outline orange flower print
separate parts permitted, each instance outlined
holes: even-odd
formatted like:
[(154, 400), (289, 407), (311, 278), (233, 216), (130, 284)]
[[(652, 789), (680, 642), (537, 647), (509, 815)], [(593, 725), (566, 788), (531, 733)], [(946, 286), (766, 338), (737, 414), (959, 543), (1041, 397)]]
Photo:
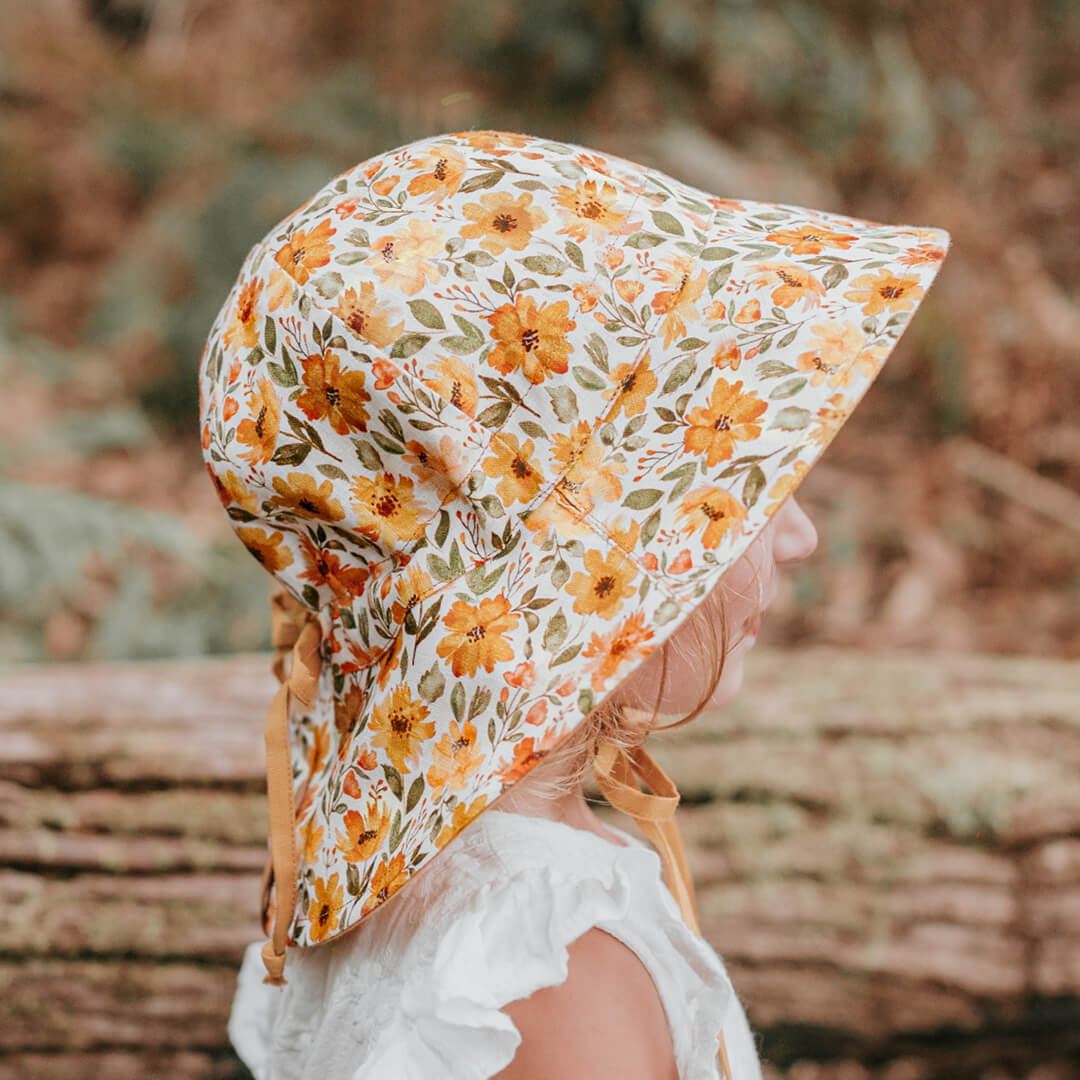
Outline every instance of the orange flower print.
[(527, 146), (534, 141), (532, 137), (509, 132), (494, 130), (472, 130), (453, 133), (454, 137), (463, 141), (472, 148), (479, 149), (498, 156), (505, 156), (511, 149), (520, 149)]
[(517, 501), (528, 502), (539, 492), (542, 480), (541, 468), (534, 456), (535, 446), (530, 438), (521, 443), (515, 434), (496, 434), (492, 439), (490, 448), (492, 452), (482, 463), (482, 469), (487, 476), (498, 479), (496, 491), (503, 504), (508, 507)]
[(450, 822), (444, 825), (435, 841), (436, 848), (441, 849), (456, 835), (460, 832), (487, 807), (487, 795), (481, 795), (466, 807), (464, 802), (458, 803), (453, 812)]
[(297, 230), (275, 256), (275, 262), (301, 286), (309, 280), (311, 270), (327, 265), (330, 260), (332, 249), (329, 239), (336, 232), (329, 219), (324, 219), (311, 231)]
[(333, 497), (333, 482), (327, 479), (319, 483), (316, 477), (304, 472), (290, 472), (286, 480), (277, 475), (273, 479), (273, 485), (278, 494), (272, 497), (272, 502), (301, 516), (339, 522), (345, 514), (339, 501)]
[(704, 290), (708, 275), (704, 269), (695, 275), (696, 263), (691, 257), (677, 256), (670, 260), (669, 269), (657, 271), (661, 281), (673, 287), (656, 293), (651, 302), (654, 312), (665, 316), (662, 325), (665, 347), (686, 334), (686, 320), (694, 321), (699, 317), (695, 304)]
[(637, 590), (635, 585), (636, 567), (614, 546), (604, 555), (594, 549), (587, 550), (584, 557), (585, 572), (576, 572), (565, 585), (566, 592), (575, 597), (573, 609), (579, 615), (597, 614), (606, 619), (611, 619), (617, 614), (624, 600), (634, 595)]
[(519, 293), (513, 305), (505, 304), (487, 316), (496, 345), (488, 356), (488, 362), (502, 374), (507, 375), (521, 368), (532, 384), (542, 383), (551, 373), (566, 374), (571, 346), (566, 336), (577, 324), (568, 318), (569, 302), (561, 301), (539, 307), (531, 297)]
[(538, 726), (546, 724), (548, 709), (548, 703), (546, 698), (541, 698), (531, 706), (525, 716), (525, 723)]
[(684, 534), (701, 533), (701, 542), (706, 549), (715, 549), (729, 530), (747, 517), (747, 511), (743, 504), (728, 492), (720, 488), (709, 486), (701, 486), (682, 496), (677, 512), (677, 519), (681, 522), (680, 531)]
[(386, 389), (391, 386), (401, 374), (400, 369), (390, 361), (379, 356), (371, 363), (371, 369), (375, 377), (374, 387), (378, 390)]
[(483, 597), (477, 606), (458, 599), (441, 621), (450, 632), (438, 644), (436, 652), (441, 659), (449, 659), (455, 676), (474, 676), (480, 666), (491, 674), (496, 663), (514, 660), (514, 650), (503, 636), (515, 629), (520, 617), (517, 613), (512, 612), (507, 598), (501, 593), (495, 597)]
[(657, 388), (658, 382), (649, 365), (649, 357), (637, 363), (618, 363), (611, 372), (612, 385), (603, 391), (603, 397), (608, 400), (614, 399), (614, 408), (607, 413), (606, 420), (614, 420), (621, 412), (627, 419), (644, 412), (650, 396)]
[[(573, 295), (577, 303), (578, 308), (583, 314), (594, 310), (603, 295), (603, 291), (600, 286), (593, 283), (584, 283), (573, 286)], [(607, 322), (607, 316), (600, 312), (597, 316)]]
[(224, 421), (230, 420), (236, 413), (239, 409), (239, 404), (237, 400), (231, 396), (227, 396), (224, 400), (222, 416)]
[(628, 222), (626, 213), (615, 208), (618, 201), (618, 191), (612, 184), (605, 182), (599, 187), (596, 180), (586, 180), (578, 183), (575, 187), (561, 186), (554, 191), (554, 200), (564, 221), (564, 226), (559, 232), (570, 236), (580, 243), (590, 237), (596, 243), (604, 242), (610, 234), (620, 235), (631, 232), (637, 226)]
[(615, 288), (620, 297), (628, 304), (632, 305), (641, 294), (645, 286), (640, 281), (624, 278), (615, 282)]
[(274, 454), (279, 428), (281, 403), (269, 378), (263, 377), (258, 380), (258, 390), (247, 392), (247, 402), (251, 417), (242, 420), (236, 430), (236, 438), (238, 442), (250, 447), (250, 451), (243, 452), (239, 455), (252, 464), (268, 462)]
[(219, 476), (214, 470), (210, 462), (205, 462), (206, 469), (213, 481), (222, 505), (227, 509), (235, 505), (254, 516), (258, 508), (258, 500), (239, 477), (231, 470), (227, 470), (223, 476)]
[(564, 466), (565, 472), (562, 482), (562, 490), (584, 506), (592, 507), (594, 499), (599, 502), (616, 503), (622, 496), (622, 483), (619, 476), (628, 470), (623, 461), (608, 456), (606, 447), (591, 430), (587, 422), (579, 421), (569, 434), (561, 433), (553, 437), (551, 454), (554, 460)]
[(846, 299), (861, 304), (865, 315), (877, 315), (887, 310), (892, 313), (912, 310), (924, 293), (917, 276), (897, 276), (885, 268), (876, 273), (862, 275), (851, 282), (852, 288), (844, 293)]
[(466, 204), (463, 208), (463, 213), (471, 222), (459, 229), (460, 236), (471, 239), (481, 238), (480, 246), (493, 255), (501, 255), (508, 248), (515, 251), (523, 251), (531, 239), (533, 231), (548, 221), (546, 213), (538, 206), (532, 207), (533, 197), (529, 192), (522, 192), (515, 198), (510, 192), (492, 192), (481, 196), (479, 203)]
[(398, 289), (413, 296), (430, 282), (437, 282), (442, 275), (442, 270), (431, 258), (443, 253), (445, 235), (443, 231), (424, 221), (413, 218), (402, 232), (378, 240), (373, 253), (365, 262), (386, 286)]
[(827, 446), (830, 442), (853, 409), (855, 403), (850, 399), (839, 393), (829, 397), (828, 403), (819, 409), (814, 420), (815, 426), (810, 435), (811, 439), (823, 447)]
[(400, 175), (390, 175), (372, 183), (372, 189), (377, 195), (384, 196), (389, 195), (394, 189), (400, 179)]
[(742, 359), (739, 347), (732, 339), (722, 343), (712, 358), (712, 362), (715, 367), (721, 370), (729, 368), (733, 371), (737, 371)]
[(809, 469), (809, 465), (803, 461), (798, 461), (794, 464), (793, 471), (778, 478), (768, 492), (768, 497), (773, 500), (766, 508), (766, 515), (771, 518), (781, 506), (787, 498), (798, 486)]
[(401, 334), (404, 327), (403, 321), (392, 325), (388, 307), (377, 303), (374, 282), (362, 282), (359, 291), (351, 286), (342, 293), (335, 307), (329, 309), (335, 314), (362, 340), (379, 348), (389, 347)]
[(433, 736), (435, 729), (434, 723), (426, 719), (429, 714), (428, 706), (419, 698), (413, 698), (407, 684), (402, 683), (397, 686), (378, 704), (374, 706), (366, 731), (377, 733), (370, 745), (384, 749), (396, 769), (401, 773), (409, 771), (408, 766), (415, 761), (425, 741)]
[(327, 881), (320, 877), (315, 878), (315, 898), (311, 901), (308, 912), (309, 931), (312, 942), (321, 942), (333, 933), (339, 922), (339, 913), (344, 904), (344, 889), (339, 883), (339, 874), (334, 872)]
[(470, 366), (458, 357), (452, 356), (442, 356), (422, 374), (424, 383), (441, 397), (472, 418), (476, 417), (478, 392), (476, 375)]
[(581, 654), (592, 661), (585, 669), (591, 673), (591, 687), (594, 692), (600, 692), (625, 664), (633, 664), (647, 656), (653, 648), (648, 643), (653, 636), (652, 629), (645, 624), (644, 615), (641, 611), (632, 614), (608, 634), (602, 635), (594, 633)]
[(256, 311), (263, 285), (262, 279), (256, 278), (247, 282), (240, 292), (232, 310), (230, 321), (223, 334), (223, 340), (226, 348), (231, 350), (236, 342), (236, 348), (252, 349), (259, 341), (259, 318)]
[(804, 225), (796, 229), (781, 229), (767, 235), (767, 240), (789, 248), (793, 254), (809, 254), (816, 255), (826, 248), (847, 250), (857, 237), (853, 235), (835, 232), (823, 226)]
[(453, 195), (457, 192), (465, 172), (465, 161), (460, 152), (448, 146), (434, 146), (408, 162), (408, 168), (418, 173), (410, 182), (407, 191), (413, 195), (428, 195), (431, 201), (437, 201)]
[(380, 906), (390, 896), (407, 883), (409, 875), (405, 865), (405, 854), (398, 854), (388, 862), (381, 863), (374, 872), (368, 896), (361, 908), (361, 918)]
[(450, 729), (434, 746), (431, 752), (432, 764), (425, 773), (427, 785), (437, 797), (441, 797), (444, 787), (448, 786), (455, 794), (464, 790), (470, 778), (484, 761), (484, 755), (476, 748), (476, 729), (473, 723), (468, 721), (461, 725), (454, 719), (450, 720)]
[(395, 478), (389, 471), (370, 479), (364, 476), (357, 476), (350, 488), (357, 527), (368, 538), (392, 547), (402, 542), (414, 539), (424, 529), (419, 515), (420, 505), (413, 500), (414, 484), (408, 475)]
[(817, 306), (825, 294), (825, 288), (810, 272), (792, 264), (761, 264), (758, 275), (776, 286), (771, 293), (773, 303), (784, 308), (789, 308), (801, 300), (805, 311)]
[[(334, 726), (340, 737), (350, 734), (358, 719), (360, 711), (366, 699), (366, 695), (360, 686), (354, 684), (341, 696), (335, 699), (334, 708), (335, 719)], [(350, 780), (355, 787), (356, 783), (354, 772), (349, 772), (346, 776), (344, 787), (347, 794), (357, 798), (359, 791), (350, 791)], [(339, 742), (339, 760), (343, 760), (344, 754), (348, 749), (348, 741), (342, 738)]]
[(760, 302), (755, 298), (751, 298), (734, 314), (733, 321), (743, 325), (755, 323), (761, 319), (761, 309)]
[(513, 783), (525, 776), (531, 769), (543, 759), (547, 751), (536, 748), (536, 737), (528, 736), (515, 744), (513, 760), (498, 773), (500, 780), (505, 784)]
[(314, 776), (321, 771), (328, 756), (329, 748), (329, 734), (328, 725), (323, 724), (314, 726), (312, 738), (307, 754), (307, 767), (309, 777)]
[(797, 362), (801, 371), (814, 371), (811, 380), (812, 385), (820, 385), (827, 377), (831, 388), (847, 387), (858, 368), (867, 377), (872, 377), (878, 371), (888, 347), (883, 343), (867, 347), (865, 336), (855, 324), (850, 322), (842, 326), (838, 324), (826, 324), (814, 327), (813, 332), (818, 339), (811, 350), (800, 355)]
[(267, 289), (268, 305), (268, 311), (272, 312), (277, 310), (281, 305), (291, 300), (294, 286), (293, 280), (290, 276), (279, 269), (275, 268), (270, 275)]
[(760, 419), (767, 409), (767, 403), (759, 399), (754, 391), (742, 394), (742, 380), (732, 384), (718, 377), (713, 386), (709, 406), (693, 408), (685, 415), (689, 425), (684, 433), (684, 449), (696, 454), (705, 453), (707, 465), (712, 466), (731, 457), (737, 443), (756, 439), (761, 433)]
[(327, 420), (335, 432), (343, 436), (352, 431), (366, 431), (369, 415), (363, 404), (370, 400), (370, 394), (364, 389), (365, 373), (360, 370), (341, 372), (340, 359), (334, 352), (328, 350), (302, 359), (304, 391), (296, 401), (309, 420)]
[(270, 533), (263, 529), (253, 526), (241, 526), (236, 530), (240, 539), (252, 554), (269, 573), (276, 574), (293, 563), (293, 553), (284, 543), (283, 533), (275, 531)]
[(317, 856), (322, 844), (324, 829), (320, 826), (315, 826), (316, 816), (313, 812), (304, 824), (302, 832), (301, 857), (305, 864), (313, 862)]
[(391, 814), (386, 806), (377, 798), (369, 799), (363, 813), (357, 810), (348, 810), (342, 819), (346, 832), (337, 832), (335, 849), (346, 862), (362, 862), (368, 859), (379, 850), (390, 827)]
[(301, 554), (305, 563), (305, 570), (299, 574), (301, 579), (309, 582), (317, 588), (324, 586), (329, 587), (338, 603), (346, 603), (363, 593), (369, 574), (368, 568), (361, 566), (355, 567), (344, 564), (337, 552), (318, 547), (305, 535), (300, 536)]
[(912, 266), (940, 262), (945, 258), (946, 250), (938, 244), (924, 243), (913, 248), (904, 255), (900, 257), (899, 262)]
[(391, 606), (391, 613), (395, 622), (399, 624), (403, 623), (407, 614), (433, 590), (433, 583), (431, 578), (420, 566), (418, 562), (412, 562), (404, 575), (398, 574), (395, 579), (396, 597)]
[(504, 673), (504, 680), (510, 687), (530, 689), (535, 678), (535, 670), (532, 661), (522, 661), (512, 672)]
[(591, 502), (586, 494), (581, 492), (580, 485), (575, 486), (562, 478), (540, 505), (533, 508), (524, 520), (525, 525), (536, 535), (538, 540), (543, 541), (552, 529), (561, 537), (572, 538), (592, 535), (593, 528), (584, 521), (584, 517), (591, 509)]

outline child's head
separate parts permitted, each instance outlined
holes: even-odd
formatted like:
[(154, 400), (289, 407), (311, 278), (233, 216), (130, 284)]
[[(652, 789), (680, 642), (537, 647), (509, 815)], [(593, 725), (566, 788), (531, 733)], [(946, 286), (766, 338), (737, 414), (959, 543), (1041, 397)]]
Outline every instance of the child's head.
[[(211, 332), (199, 371), (203, 450), (220, 496), (241, 540), (284, 588), (275, 613), (302, 618), (289, 683), (269, 717), (268, 774), (274, 775), (275, 879), (296, 884), (280, 908), (294, 943), (305, 945), (336, 936), (377, 908), (508, 790), (599, 748), (598, 772), (617, 781), (611, 744), (636, 748), (658, 715), (720, 705), (739, 690), (748, 619), (774, 596), (776, 565), (812, 551), (815, 533), (791, 496), (873, 381), (937, 272), (949, 239), (939, 230), (894, 227), (819, 211), (710, 195), (659, 171), (582, 147), (507, 132), (456, 132), (396, 148), (334, 178), (253, 248)], [(284, 958), (284, 933), (278, 919), (273, 956)]]

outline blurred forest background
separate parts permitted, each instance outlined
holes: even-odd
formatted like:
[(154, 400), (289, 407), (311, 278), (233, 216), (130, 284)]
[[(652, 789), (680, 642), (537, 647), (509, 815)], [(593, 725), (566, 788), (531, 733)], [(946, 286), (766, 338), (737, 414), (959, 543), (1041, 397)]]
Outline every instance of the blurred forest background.
[(268, 578), (234, 536), (200, 461), (195, 370), (208, 328), (250, 246), (330, 177), (374, 154), (427, 134), (488, 126), (560, 138), (636, 158), (722, 196), (798, 203), (889, 222), (947, 227), (955, 243), (937, 284), (876, 385), (800, 492), (822, 536), (818, 554), (801, 567), (763, 628), (763, 641), (1080, 657), (1080, 3), (1062, 0), (401, 0), (389, 7), (364, 0), (3, 0), (0, 39), (0, 354), (0, 460), (0, 657), (7, 661), (185, 656), (269, 647)]

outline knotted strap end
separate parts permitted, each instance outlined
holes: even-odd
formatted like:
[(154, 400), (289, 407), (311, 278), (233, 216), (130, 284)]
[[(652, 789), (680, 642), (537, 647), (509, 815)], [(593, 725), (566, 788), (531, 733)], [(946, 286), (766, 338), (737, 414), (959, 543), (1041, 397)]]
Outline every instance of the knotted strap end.
[(278, 986), (287, 985), (287, 981), (284, 977), (283, 972), (286, 957), (284, 952), (280, 953), (276, 952), (272, 941), (268, 941), (262, 946), (261, 955), (268, 974), (263, 979), (263, 983)]

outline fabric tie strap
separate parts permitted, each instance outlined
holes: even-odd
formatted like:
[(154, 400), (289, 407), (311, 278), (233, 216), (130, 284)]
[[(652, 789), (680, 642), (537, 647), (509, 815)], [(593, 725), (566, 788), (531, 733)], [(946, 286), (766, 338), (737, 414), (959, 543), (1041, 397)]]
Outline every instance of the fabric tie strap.
[[(278, 590), (271, 597), (272, 641), (275, 652), (272, 669), (281, 684), (271, 703), (265, 727), (267, 784), (270, 850), (262, 881), (262, 920), (264, 932), (272, 937), (262, 948), (262, 957), (267, 973), (262, 982), (280, 986), (287, 984), (283, 974), (290, 925), (297, 900), (296, 874), (298, 861), (295, 840), (295, 804), (288, 728), (292, 698), (310, 706), (314, 698), (321, 669), (321, 630), (317, 617), (286, 590)], [(285, 659), (291, 653), (290, 669), (285, 671)], [(271, 887), (275, 885), (275, 900), (271, 906)]]
[[(700, 937), (692, 881), (675, 815), (680, 798), (676, 785), (641, 744), (629, 750), (602, 738), (598, 743), (593, 763), (597, 783), (608, 802), (615, 808), (629, 815), (660, 853), (666, 882), (678, 904), (684, 921), (696, 936)], [(733, 1080), (722, 1030), (718, 1035), (718, 1054), (726, 1080)], [(653, 794), (640, 791), (637, 780), (646, 784)]]

